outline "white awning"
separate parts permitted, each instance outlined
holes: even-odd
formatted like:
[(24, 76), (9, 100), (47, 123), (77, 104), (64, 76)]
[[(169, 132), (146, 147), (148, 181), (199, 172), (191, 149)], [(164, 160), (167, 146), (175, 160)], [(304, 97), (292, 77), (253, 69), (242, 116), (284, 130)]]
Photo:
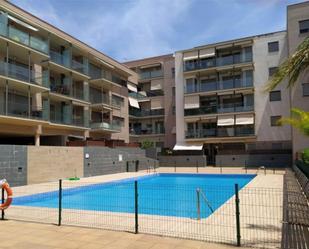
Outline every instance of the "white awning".
[(185, 96), (184, 101), (184, 109), (190, 109), (199, 108), (200, 106), (199, 96), (197, 95), (193, 96)]
[(184, 144), (180, 143), (182, 144), (177, 143), (174, 147), (173, 150), (185, 150), (198, 151), (203, 149), (203, 144), (199, 145), (192, 145)]
[(245, 114), (241, 115), (237, 115), (236, 118), (236, 125), (241, 125), (254, 124), (254, 115), (252, 114)]
[(164, 107), (164, 100), (161, 96), (160, 98), (152, 98), (151, 101), (151, 110), (159, 109), (163, 109)]
[(219, 116), (217, 122), (217, 126), (229, 126), (234, 125), (234, 116), (232, 115), (228, 115), (230, 116)]
[(150, 90), (161, 90), (162, 88), (162, 80), (160, 79), (156, 79), (158, 80), (151, 80), (151, 83)]
[(129, 82), (127, 83), (127, 87), (130, 91), (137, 92), (137, 86), (136, 85)]
[(201, 49), (199, 52), (199, 58), (206, 58), (215, 56), (215, 48), (204, 48), (206, 49)]
[(189, 60), (198, 59), (198, 51), (193, 51), (189, 52), (185, 52), (183, 55), (183, 59), (184, 61)]
[(128, 97), (129, 102), (130, 106), (134, 107), (139, 109), (140, 108), (137, 100), (131, 97)]

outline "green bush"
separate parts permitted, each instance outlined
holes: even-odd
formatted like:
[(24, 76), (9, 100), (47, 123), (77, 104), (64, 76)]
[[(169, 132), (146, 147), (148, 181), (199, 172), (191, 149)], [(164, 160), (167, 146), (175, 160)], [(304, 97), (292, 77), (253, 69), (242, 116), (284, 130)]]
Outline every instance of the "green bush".
[(141, 146), (142, 149), (146, 149), (154, 147), (154, 143), (152, 141), (146, 140), (144, 141), (142, 141)]
[(302, 158), (303, 162), (309, 166), (309, 148), (305, 148), (307, 149), (304, 149), (302, 156)]

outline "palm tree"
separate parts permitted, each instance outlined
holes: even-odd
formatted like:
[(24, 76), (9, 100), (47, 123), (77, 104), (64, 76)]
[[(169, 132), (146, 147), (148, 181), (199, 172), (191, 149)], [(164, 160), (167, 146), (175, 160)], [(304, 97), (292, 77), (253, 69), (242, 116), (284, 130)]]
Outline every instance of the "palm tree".
[[(270, 91), (277, 87), (284, 79), (289, 78), (287, 88), (293, 87), (299, 76), (304, 71), (309, 68), (309, 36), (304, 39), (304, 40), (297, 48), (294, 54), (285, 61), (280, 65), (277, 71), (266, 85), (266, 91)], [(284, 123), (289, 124), (298, 129), (303, 133), (309, 137), (309, 113), (294, 107), (291, 111), (291, 118), (282, 118), (278, 123)]]
[(298, 78), (300, 74), (306, 70), (309, 66), (309, 36), (304, 39), (304, 40), (297, 48), (294, 54), (291, 56), (284, 62), (280, 65), (276, 73), (275, 73), (267, 84), (266, 88), (267, 92), (272, 90), (281, 83), (284, 79), (289, 78), (288, 84), (287, 88), (294, 86), (294, 85)]

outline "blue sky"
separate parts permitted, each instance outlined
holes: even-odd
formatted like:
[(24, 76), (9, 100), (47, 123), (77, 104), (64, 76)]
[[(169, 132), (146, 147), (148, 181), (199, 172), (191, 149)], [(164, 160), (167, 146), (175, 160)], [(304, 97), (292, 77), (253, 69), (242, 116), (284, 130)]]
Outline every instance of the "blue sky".
[(120, 61), (125, 61), (164, 54), (200, 45), (226, 40), (286, 29), (286, 5), (303, 1), (296, 0), (11, 0), (11, 2), (52, 24), (108, 55)]

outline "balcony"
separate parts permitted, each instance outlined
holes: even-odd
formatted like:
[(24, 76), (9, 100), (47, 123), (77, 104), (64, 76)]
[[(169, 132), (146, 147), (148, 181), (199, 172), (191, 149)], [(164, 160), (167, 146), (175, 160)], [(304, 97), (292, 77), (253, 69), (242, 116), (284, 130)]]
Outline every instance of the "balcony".
[(34, 107), (28, 104), (29, 103), (22, 102), (8, 101), (7, 104), (5, 102), (1, 102), (0, 105), (0, 115), (22, 118), (39, 120), (43, 120), (43, 113), (44, 111), (42, 107)]
[(37, 85), (41, 85), (45, 87), (49, 87), (49, 83), (47, 75), (35, 71), (30, 69), (27, 67), (16, 65), (11, 63), (7, 63), (2, 61), (1, 63), (0, 61), (0, 75), (6, 76), (7, 77), (14, 78), (14, 79)]
[(236, 64), (252, 62), (252, 52), (250, 51), (239, 54), (235, 54), (227, 56), (221, 57), (202, 59), (191, 61), (186, 61), (184, 64), (184, 70), (185, 72), (190, 71), (203, 69), (207, 69), (217, 67), (226, 66)]
[(72, 68), (74, 70), (86, 75), (88, 74), (86, 66), (82, 63), (72, 59), (71, 69)]
[(240, 103), (236, 103), (234, 104), (228, 104), (216, 106), (212, 106), (202, 107), (194, 109), (185, 109), (184, 111), (184, 115), (187, 116), (204, 115), (211, 114), (226, 113), (241, 112), (245, 112), (254, 111), (254, 106), (245, 106)]
[(90, 128), (94, 130), (108, 130), (119, 131), (121, 130), (121, 126), (117, 124), (111, 124), (107, 122), (93, 122), (90, 124)]
[(51, 50), (50, 51), (50, 57), (51, 61), (55, 62), (57, 64), (64, 66), (68, 68), (70, 68), (70, 58), (69, 54), (62, 54), (58, 52)]
[(161, 77), (163, 76), (163, 71), (161, 70), (157, 70), (153, 71), (148, 71), (142, 72), (138, 75), (140, 75), (140, 79), (142, 80), (154, 78)]
[(231, 137), (240, 137), (253, 136), (255, 135), (254, 126), (235, 126), (231, 127), (220, 127), (205, 129), (199, 129), (194, 131), (192, 130), (188, 130), (185, 135), (186, 139), (205, 138), (210, 138)]
[(154, 116), (164, 116), (164, 109), (150, 110), (144, 110), (134, 109), (130, 109), (129, 111), (129, 115), (137, 117), (141, 117)]
[(59, 80), (55, 81), (52, 81), (50, 85), (50, 88), (51, 92), (52, 92), (70, 97), (81, 100), (86, 101), (85, 98), (84, 90), (81, 88), (75, 87), (74, 84), (66, 84), (62, 82)]
[(164, 134), (165, 132), (165, 131), (164, 127), (160, 127), (162, 128), (152, 129), (132, 129), (130, 132), (131, 135), (157, 135)]
[(7, 25), (8, 21), (8, 19), (7, 15), (1, 13), (0, 18), (0, 35), (1, 35), (21, 44), (29, 47), (43, 53), (48, 54), (49, 47), (48, 45), (48, 41), (43, 39), (43, 38), (36, 36), (35, 36), (16, 27), (11, 25)]
[(110, 101), (111, 103), (109, 96), (106, 94), (102, 94), (91, 91), (90, 92), (90, 96), (89, 94), (90, 102), (93, 104), (103, 104), (110, 105)]
[(235, 78), (235, 79), (226, 80), (220, 81), (215, 81), (204, 83), (199, 82), (196, 86), (197, 87), (187, 87), (185, 93), (187, 94), (204, 92), (208, 92), (215, 91), (232, 89), (239, 88), (248, 88), (253, 87), (253, 80), (252, 78), (244, 80)]

